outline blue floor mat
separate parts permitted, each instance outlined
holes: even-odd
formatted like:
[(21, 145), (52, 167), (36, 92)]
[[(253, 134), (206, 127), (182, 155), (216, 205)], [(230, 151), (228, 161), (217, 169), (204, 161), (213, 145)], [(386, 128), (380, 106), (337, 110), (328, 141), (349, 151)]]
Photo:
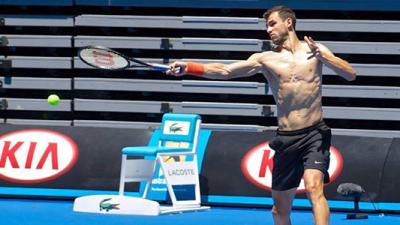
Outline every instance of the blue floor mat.
[[(270, 209), (256, 208), (214, 207), (205, 211), (180, 213), (157, 216), (141, 216), (111, 215), (84, 213), (73, 212), (73, 201), (45, 200), (9, 199), (0, 199), (0, 212), (1, 224), (14, 225), (212, 225), (272, 225), (273, 221)], [(338, 225), (400, 225), (400, 215), (386, 215), (370, 214), (369, 219), (363, 220), (345, 220), (346, 213), (331, 212), (331, 224)], [(305, 211), (295, 210), (292, 214), (292, 224), (304, 225), (313, 224), (312, 211)]]

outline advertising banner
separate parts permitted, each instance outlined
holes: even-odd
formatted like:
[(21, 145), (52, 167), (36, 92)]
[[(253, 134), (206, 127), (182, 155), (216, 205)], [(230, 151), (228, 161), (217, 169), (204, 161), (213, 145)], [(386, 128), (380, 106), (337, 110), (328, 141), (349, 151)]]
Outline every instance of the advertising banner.
[[(140, 129), (78, 127), (1, 125), (0, 150), (0, 195), (25, 195), (63, 197), (75, 197), (105, 191), (116, 193), (118, 191), (121, 159), (121, 149), (126, 146), (147, 145), (158, 134), (152, 130)], [(275, 131), (253, 132), (223, 131), (202, 131), (200, 137), (206, 141), (199, 142), (198, 155), (200, 174), (200, 185), (204, 203), (214, 204), (272, 205), (271, 184), (274, 150), (270, 149), (268, 143), (275, 135)], [(398, 177), (400, 169), (400, 139), (375, 137), (333, 135), (330, 150), (330, 165), (329, 169), (330, 181), (325, 187), (325, 194), (331, 206), (335, 207), (336, 202), (353, 201), (337, 193), (338, 186), (343, 183), (353, 183), (362, 186), (366, 193), (360, 198), (366, 205), (360, 204), (361, 208), (372, 209), (376, 207), (391, 209), (399, 208), (400, 194), (397, 190), (400, 185)], [(157, 168), (149, 195), (153, 200), (167, 200), (164, 175)], [(309, 203), (304, 192), (304, 183), (301, 182), (294, 205), (309, 207)], [(128, 193), (140, 191), (139, 184), (129, 183), (125, 189)], [(179, 158), (173, 160), (185, 160)]]
[[(142, 129), (100, 128), (76, 127), (65, 127), (57, 126), (53, 127), (1, 125), (0, 150), (0, 188), (13, 187), (59, 189), (100, 190), (118, 191), (121, 157), (121, 149), (126, 146), (147, 145), (153, 131)], [(28, 195), (32, 192), (27, 192), (17, 192)], [(135, 190), (139, 189), (136, 184)]]
[[(271, 197), (271, 183), (273, 163), (272, 159), (274, 151), (268, 147), (268, 143), (275, 135), (275, 131), (269, 131), (257, 133), (243, 132), (220, 132), (214, 131), (212, 135), (205, 155), (204, 166), (202, 171), (203, 179), (201, 185), (203, 195), (212, 196), (219, 196), (216, 202), (220, 203), (224, 201), (242, 204), (259, 203), (254, 197), (266, 198)], [(400, 195), (394, 190), (395, 186), (399, 187), (400, 183), (398, 179), (394, 179), (396, 171), (400, 171), (399, 163), (393, 163), (400, 158), (397, 139), (333, 135), (332, 140), (329, 172), (331, 181), (325, 187), (325, 193), (328, 200), (348, 201), (352, 199), (341, 196), (337, 193), (338, 186), (343, 183), (354, 183), (360, 185), (366, 190), (367, 194), (362, 196), (362, 200), (370, 202), (396, 202)], [(304, 190), (304, 182), (299, 186), (296, 198), (307, 199)], [(209, 198), (210, 202), (217, 198)], [(259, 204), (266, 202), (260, 200)]]

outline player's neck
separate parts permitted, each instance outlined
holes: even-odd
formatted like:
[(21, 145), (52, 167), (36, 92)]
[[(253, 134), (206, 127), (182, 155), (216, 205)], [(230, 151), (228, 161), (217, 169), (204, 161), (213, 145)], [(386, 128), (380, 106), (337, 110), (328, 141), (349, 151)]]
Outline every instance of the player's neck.
[(295, 32), (289, 32), (288, 35), (288, 37), (282, 45), (282, 48), (294, 54), (296, 51), (297, 50), (301, 48), (301, 43), (297, 36)]

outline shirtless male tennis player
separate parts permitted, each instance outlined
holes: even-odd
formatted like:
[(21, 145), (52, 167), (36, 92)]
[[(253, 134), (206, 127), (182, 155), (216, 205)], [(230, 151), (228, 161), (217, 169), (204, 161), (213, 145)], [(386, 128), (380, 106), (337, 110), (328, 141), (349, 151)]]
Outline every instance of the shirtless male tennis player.
[(290, 215), (296, 191), (302, 177), (304, 178), (306, 194), (312, 205), (315, 225), (324, 225), (329, 224), (329, 208), (323, 192), (323, 185), (329, 181), (328, 169), (329, 165), (331, 134), (330, 128), (325, 124), (322, 118), (321, 90), (322, 76), (322, 65), (329, 67), (346, 80), (351, 81), (355, 79), (357, 73), (348, 62), (335, 56), (326, 46), (316, 42), (310, 37), (304, 36), (304, 43), (299, 40), (295, 32), (296, 18), (294, 13), (290, 8), (283, 6), (277, 6), (270, 9), (263, 15), (267, 22), (267, 32), (273, 42), (277, 47), (272, 51), (252, 54), (247, 60), (233, 63), (228, 65), (217, 63), (202, 64), (191, 62), (178, 61), (171, 64), (171, 69), (166, 73), (178, 76), (188, 74), (211, 79), (218, 79), (225, 80), (233, 78), (251, 76), (257, 73), (262, 73), (268, 81), (277, 105), (278, 130), (276, 135), (269, 143), (270, 147), (275, 150), (274, 161), (274, 166), (272, 174), (272, 195), (274, 202), (272, 210), (275, 225), (291, 225)]

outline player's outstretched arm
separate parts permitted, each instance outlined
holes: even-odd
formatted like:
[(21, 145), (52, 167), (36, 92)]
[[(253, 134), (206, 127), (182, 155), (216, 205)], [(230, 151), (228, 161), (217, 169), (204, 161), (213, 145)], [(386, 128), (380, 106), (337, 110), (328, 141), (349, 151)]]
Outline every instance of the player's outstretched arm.
[(231, 64), (213, 63), (204, 64), (192, 62), (177, 61), (171, 64), (171, 69), (167, 71), (167, 74), (176, 75), (174, 76), (191, 75), (198, 76), (210, 79), (228, 80), (229, 79), (241, 77), (246, 77), (254, 75), (262, 70), (262, 65), (259, 59), (260, 58), (258, 53), (254, 54), (246, 60), (236, 62)]
[(339, 75), (349, 81), (355, 80), (356, 76), (356, 72), (350, 63), (336, 56), (325, 46), (321, 44), (317, 43), (310, 37), (305, 36), (304, 39), (306, 43), (307, 43), (311, 50), (313, 55), (314, 56), (327, 66), (333, 70)]

